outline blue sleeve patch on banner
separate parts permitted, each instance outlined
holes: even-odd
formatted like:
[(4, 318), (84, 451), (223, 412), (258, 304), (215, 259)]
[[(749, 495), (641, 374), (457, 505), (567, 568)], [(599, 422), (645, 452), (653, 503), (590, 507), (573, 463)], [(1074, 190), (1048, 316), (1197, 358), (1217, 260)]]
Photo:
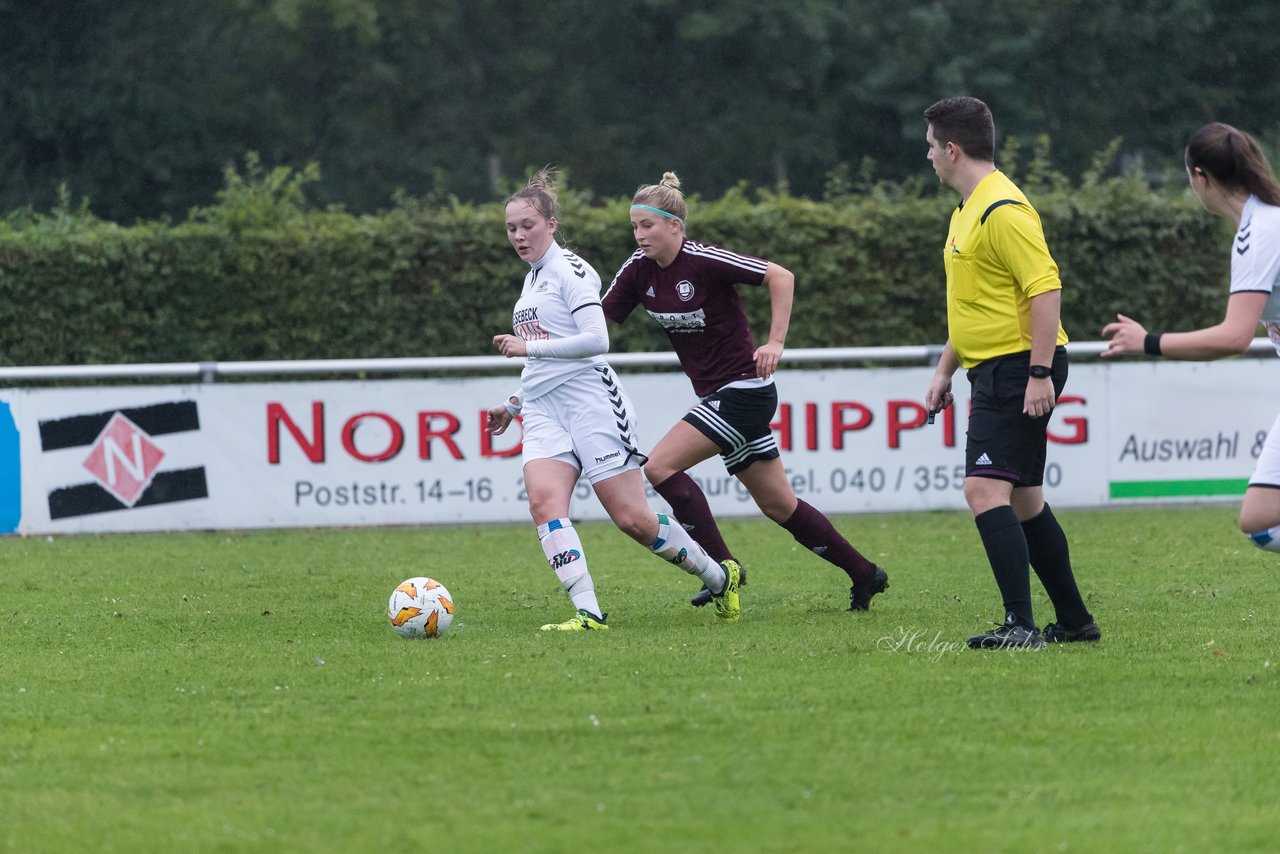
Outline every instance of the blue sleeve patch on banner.
[(21, 475), (19, 435), (9, 404), (0, 400), (0, 534), (16, 532), (21, 519)]

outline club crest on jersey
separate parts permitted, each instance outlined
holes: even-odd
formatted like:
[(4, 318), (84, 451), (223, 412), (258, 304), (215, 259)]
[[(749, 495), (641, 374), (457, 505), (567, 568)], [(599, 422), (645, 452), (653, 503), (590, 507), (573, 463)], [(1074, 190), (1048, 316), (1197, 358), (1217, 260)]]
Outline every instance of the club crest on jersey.
[(687, 302), (693, 299), (694, 295), (694, 287), (692, 283), (687, 280), (682, 280), (675, 285), (677, 295), (681, 301)]

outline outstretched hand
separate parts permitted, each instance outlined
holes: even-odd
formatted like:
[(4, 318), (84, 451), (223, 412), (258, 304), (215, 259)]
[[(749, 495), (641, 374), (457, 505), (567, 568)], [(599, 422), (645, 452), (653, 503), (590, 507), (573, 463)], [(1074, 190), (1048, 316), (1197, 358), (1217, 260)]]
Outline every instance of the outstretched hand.
[(1117, 321), (1106, 324), (1102, 329), (1102, 336), (1111, 338), (1108, 348), (1101, 353), (1102, 358), (1129, 354), (1141, 354), (1145, 352), (1145, 342), (1147, 331), (1141, 324), (1122, 314), (1117, 314)]

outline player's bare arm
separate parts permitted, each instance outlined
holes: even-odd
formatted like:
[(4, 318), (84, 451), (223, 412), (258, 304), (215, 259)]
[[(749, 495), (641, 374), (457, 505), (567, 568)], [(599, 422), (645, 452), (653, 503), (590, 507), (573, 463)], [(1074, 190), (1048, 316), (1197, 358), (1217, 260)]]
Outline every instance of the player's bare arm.
[[(1159, 355), (1186, 360), (1209, 360), (1242, 353), (1247, 350), (1254, 336), (1269, 294), (1256, 292), (1240, 292), (1230, 295), (1225, 316), (1222, 322), (1214, 326), (1188, 332), (1164, 333), (1159, 336)], [(1105, 357), (1145, 354), (1148, 331), (1142, 324), (1122, 314), (1117, 314), (1117, 320), (1105, 325), (1101, 334), (1109, 339), (1109, 346), (1101, 355)]]
[(754, 356), (758, 376), (766, 379), (775, 373), (784, 349), (794, 297), (794, 274), (786, 268), (770, 262), (762, 282), (769, 289), (771, 306), (771, 323), (768, 342), (755, 350)]

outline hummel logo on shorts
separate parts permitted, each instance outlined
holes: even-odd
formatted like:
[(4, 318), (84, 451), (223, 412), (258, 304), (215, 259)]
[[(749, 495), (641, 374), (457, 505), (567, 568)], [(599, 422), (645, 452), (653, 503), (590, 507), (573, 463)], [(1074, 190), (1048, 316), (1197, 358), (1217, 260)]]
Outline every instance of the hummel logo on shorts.
[(978, 458), (975, 462), (975, 465), (993, 465), (992, 461), (984, 451)]

